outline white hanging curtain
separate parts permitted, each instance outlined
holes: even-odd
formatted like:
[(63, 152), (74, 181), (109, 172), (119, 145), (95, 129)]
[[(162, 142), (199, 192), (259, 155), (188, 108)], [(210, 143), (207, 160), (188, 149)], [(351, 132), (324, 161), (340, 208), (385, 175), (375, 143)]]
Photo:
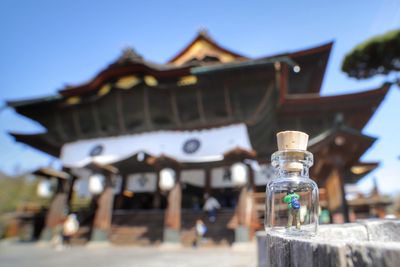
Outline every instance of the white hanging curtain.
[(163, 155), (173, 158), (181, 162), (205, 162), (222, 160), (225, 152), (238, 148), (248, 150), (252, 149), (249, 138), (246, 125), (244, 124), (235, 124), (227, 126), (202, 130), (186, 131), (161, 131), (139, 134), (114, 137), (99, 138), (74, 142), (65, 144), (62, 148), (61, 157), (62, 164), (67, 167), (76, 168), (82, 167), (91, 162), (95, 161), (101, 164), (110, 164), (124, 159), (136, 154), (145, 153), (157, 157)]

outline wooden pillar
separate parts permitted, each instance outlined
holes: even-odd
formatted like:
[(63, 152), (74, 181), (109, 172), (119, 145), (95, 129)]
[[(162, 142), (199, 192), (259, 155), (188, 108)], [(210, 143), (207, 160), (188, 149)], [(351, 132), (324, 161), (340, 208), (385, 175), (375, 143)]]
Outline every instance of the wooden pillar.
[(120, 190), (117, 196), (116, 201), (114, 208), (115, 209), (121, 209), (123, 208), (124, 200), (124, 192), (126, 189), (127, 181), (128, 177), (125, 175), (124, 175), (120, 178), (122, 178), (122, 181)]
[(248, 175), (249, 173), (248, 182), (248, 187), (252, 189), (253, 192), (255, 192), (255, 182), (254, 171), (252, 167), (250, 165), (246, 164), (246, 165), (248, 169)]
[(233, 227), (235, 231), (235, 241), (236, 243), (245, 242), (249, 241), (250, 237), (250, 230), (248, 220), (248, 202), (248, 190), (246, 185), (240, 189), (238, 203), (236, 207), (235, 213), (233, 221), (235, 221), (235, 223), (233, 223)]
[(256, 205), (253, 195), (254, 189), (254, 175), (253, 171), (250, 166), (248, 166), (249, 170), (248, 182), (240, 188), (241, 190), (239, 195), (238, 204), (235, 211), (235, 216), (237, 219), (237, 225), (235, 229), (235, 242), (246, 242), (250, 241), (251, 237), (253, 236), (255, 227), (254, 227), (257, 222)]
[(384, 206), (378, 204), (378, 205), (373, 208), (376, 210), (376, 214), (378, 218), (383, 219), (385, 218), (386, 214), (386, 210)]
[(114, 194), (112, 185), (111, 174), (107, 174), (106, 176), (104, 189), (97, 201), (97, 208), (95, 214), (93, 225), (93, 229), (91, 239), (91, 241), (107, 241), (109, 232), (111, 228), (112, 218), (113, 204)]
[(344, 168), (344, 164), (340, 156), (333, 156), (333, 163), (334, 171), (336, 172), (338, 180), (338, 187), (340, 187), (336, 189), (340, 190), (341, 195), (341, 199), (340, 208), (343, 215), (344, 222), (348, 223), (350, 220), (349, 209), (348, 204), (346, 198), (345, 185)]
[(345, 183), (343, 167), (342, 165), (338, 166), (337, 165), (338, 176), (339, 174), (340, 187), (342, 198), (342, 204), (341, 209), (344, 217), (344, 222), (346, 223), (350, 222), (349, 209), (346, 197), (345, 188)]
[(176, 172), (176, 182), (174, 186), (168, 194), (167, 201), (167, 206), (165, 214), (164, 225), (164, 242), (169, 243), (180, 243), (181, 216), (182, 194), (182, 190), (180, 180), (180, 172)]
[(153, 208), (156, 209), (160, 209), (161, 207), (161, 193), (159, 185), (160, 177), (160, 171), (157, 171), (156, 186), (156, 190), (154, 194), (153, 203)]
[(43, 241), (49, 241), (58, 236), (61, 238), (63, 226), (64, 221), (66, 217), (67, 205), (67, 199), (68, 197), (65, 191), (65, 185), (66, 181), (62, 179), (57, 179), (57, 188), (54, 196), (52, 200), (48, 211), (46, 216), (45, 223), (45, 227), (42, 232), (40, 239)]
[(248, 191), (247, 186), (243, 186), (240, 191), (237, 208), (236, 207), (236, 212), (239, 226), (246, 226), (246, 225), (247, 199)]
[(71, 211), (72, 207), (72, 201), (74, 190), (75, 181), (79, 178), (73, 175), (69, 183), (68, 189), (68, 193), (67, 200), (68, 211)]

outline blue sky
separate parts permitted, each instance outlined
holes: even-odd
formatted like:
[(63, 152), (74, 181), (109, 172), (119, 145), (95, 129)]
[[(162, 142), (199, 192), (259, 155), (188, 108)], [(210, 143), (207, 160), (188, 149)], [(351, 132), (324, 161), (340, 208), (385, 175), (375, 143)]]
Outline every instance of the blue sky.
[[(80, 1), (2, 0), (0, 4), (0, 74), (0, 101), (21, 99), (54, 94), (66, 84), (79, 84), (89, 79), (117, 57), (125, 46), (132, 46), (147, 59), (162, 63), (169, 59), (193, 38), (199, 28), (206, 27), (213, 38), (226, 47), (252, 57), (261, 56), (309, 47), (335, 40), (322, 89), (322, 95), (342, 94), (375, 88), (383, 82), (382, 77), (361, 81), (347, 78), (339, 69), (344, 55), (359, 43), (374, 35), (400, 27), (400, 2), (392, 0), (380, 1), (189, 1)], [(399, 172), (400, 142), (396, 133), (400, 132), (399, 116), (400, 90), (393, 86), (384, 102), (364, 130), (366, 134), (379, 137), (373, 148), (364, 155), (363, 160), (381, 161), (381, 167), (360, 182), (360, 187), (368, 192), (372, 185), (372, 177), (376, 177), (381, 190), (386, 193), (400, 193)], [(55, 161), (45, 155), (24, 145), (15, 143), (5, 132), (9, 131), (35, 132), (41, 129), (39, 125), (16, 115), (11, 109), (3, 109), (0, 114), (0, 170), (9, 173), (31, 169)]]

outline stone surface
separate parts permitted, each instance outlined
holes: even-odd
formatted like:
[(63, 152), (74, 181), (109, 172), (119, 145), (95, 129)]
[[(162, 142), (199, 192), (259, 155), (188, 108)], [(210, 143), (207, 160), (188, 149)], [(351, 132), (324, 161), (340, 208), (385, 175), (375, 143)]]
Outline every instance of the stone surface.
[(321, 226), (317, 236), (313, 237), (302, 237), (284, 236), (271, 233), (257, 232), (258, 252), (258, 266), (322, 266), (326, 267), (333, 266), (400, 266), (400, 244), (399, 240), (400, 230), (400, 221), (395, 221), (374, 220), (372, 221), (361, 221), (358, 223), (339, 225), (327, 225)]
[(52, 239), (52, 235), (53, 231), (51, 228), (47, 227), (45, 227), (41, 234), (40, 239), (42, 241), (50, 241)]
[(239, 227), (235, 228), (235, 242), (238, 243), (245, 242), (249, 242), (250, 231), (249, 227), (243, 226), (237, 226)]
[(102, 230), (103, 229), (98, 229), (94, 228), (91, 237), (91, 241), (96, 242), (104, 242), (108, 241), (108, 235), (109, 235), (108, 231)]
[(358, 241), (369, 241), (367, 229), (364, 225), (356, 223), (347, 223), (349, 224), (335, 225), (337, 226), (331, 225), (323, 225), (319, 227), (318, 236), (317, 238), (322, 239), (327, 239), (334, 238), (335, 240)]
[(361, 220), (359, 223), (365, 226), (367, 230), (368, 234), (368, 237), (370, 241), (387, 241), (400, 242), (400, 221), (396, 221), (390, 220), (386, 221), (378, 220)]
[(179, 230), (168, 228), (164, 228), (163, 237), (163, 242), (166, 243), (180, 243), (180, 234)]
[(160, 246), (143, 247), (125, 246), (116, 246), (89, 248), (86, 246), (77, 246), (60, 250), (56, 250), (49, 247), (39, 247), (34, 244), (6, 243), (0, 241), (0, 266), (9, 267), (76, 267), (80, 266), (91, 267), (166, 267), (211, 267), (215, 266), (222, 267), (253, 267), (257, 266), (255, 250), (256, 244), (242, 251), (219, 247), (195, 249), (191, 248), (179, 248)]

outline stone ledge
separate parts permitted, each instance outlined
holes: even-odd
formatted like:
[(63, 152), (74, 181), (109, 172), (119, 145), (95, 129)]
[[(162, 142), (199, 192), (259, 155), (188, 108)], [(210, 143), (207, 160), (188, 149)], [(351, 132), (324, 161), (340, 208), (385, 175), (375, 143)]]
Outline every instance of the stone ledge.
[(271, 266), (325, 266), (323, 267), (335, 266), (400, 266), (400, 221), (378, 220), (364, 220), (356, 223), (337, 225), (324, 225), (319, 227), (318, 235), (310, 238), (302, 237), (289, 237), (271, 233), (257, 232), (258, 252), (258, 267)]

